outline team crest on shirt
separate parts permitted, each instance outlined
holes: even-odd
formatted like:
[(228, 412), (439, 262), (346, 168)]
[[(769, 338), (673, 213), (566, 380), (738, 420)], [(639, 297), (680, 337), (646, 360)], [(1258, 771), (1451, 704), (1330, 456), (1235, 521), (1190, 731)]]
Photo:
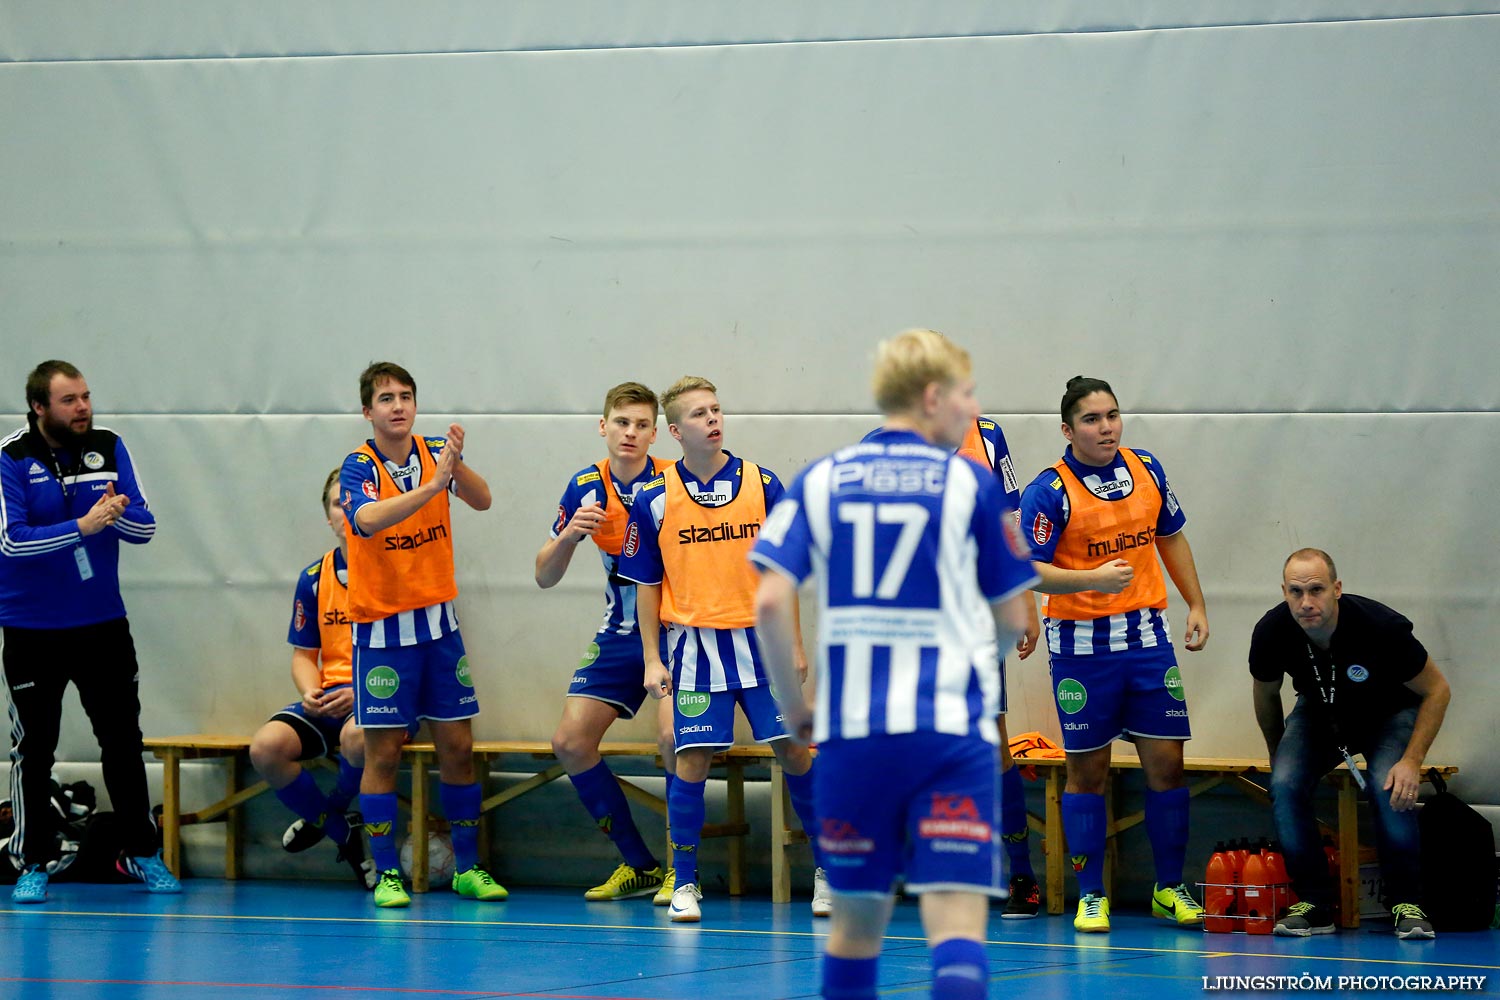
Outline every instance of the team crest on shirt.
[(294, 608), (294, 630), (300, 631), (306, 626), (306, 615), (304, 605), (300, 599), (295, 601)]
[(89, 470), (97, 471), (103, 467), (105, 460), (101, 454), (95, 451), (89, 451), (82, 456), (82, 462)]
[(1032, 527), (1032, 536), (1038, 545), (1046, 545), (1052, 536), (1054, 530), (1052, 522), (1043, 513), (1038, 512), (1034, 519)]
[(378, 500), (378, 488), (374, 482), (366, 480), (362, 485), (362, 491), (367, 498), (371, 500)]
[(559, 533), (565, 528), (567, 519), (566, 512), (564, 506), (559, 503), (558, 510), (558, 516), (555, 524), (554, 531)]
[(639, 526), (635, 523), (631, 523), (628, 529), (622, 551), (623, 555), (627, 557), (631, 557), (635, 556), (639, 548)]
[(1357, 683), (1362, 683), (1368, 679), (1369, 675), (1368, 669), (1358, 664), (1351, 664), (1346, 671), (1346, 675), (1350, 681)]

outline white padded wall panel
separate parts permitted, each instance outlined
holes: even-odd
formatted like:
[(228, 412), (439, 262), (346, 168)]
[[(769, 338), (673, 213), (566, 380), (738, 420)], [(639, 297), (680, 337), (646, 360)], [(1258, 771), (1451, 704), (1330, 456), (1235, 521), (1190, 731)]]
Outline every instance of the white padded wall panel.
[[(347, 58), (215, 59), (0, 65), (8, 136), (0, 180), (26, 195), (0, 204), (8, 329), (51, 333), (74, 354), (131, 345), (114, 370), (129, 383), (155, 383), (137, 406), (155, 412), (340, 412), (350, 371), (372, 355), (421, 356), (449, 378), (457, 409), (516, 413), (584, 411), (617, 369), (624, 346), (700, 368), (771, 369), (755, 409), (849, 411), (865, 406), (862, 378), (828, 385), (822, 377), (890, 329), (922, 321), (970, 336), (982, 368), (1035, 371), (1062, 355), (1095, 359), (1153, 390), (1139, 402), (1158, 410), (1495, 409), (1500, 379), (1478, 377), (1494, 347), (1498, 209), (1485, 165), (1500, 151), (1492, 62), (1500, 16), (933, 40)], [(1011, 385), (1010, 409), (1050, 410), (1051, 378)], [(195, 378), (151, 378), (163, 348)], [(1200, 374), (1209, 369), (1233, 375), (1234, 393)]]

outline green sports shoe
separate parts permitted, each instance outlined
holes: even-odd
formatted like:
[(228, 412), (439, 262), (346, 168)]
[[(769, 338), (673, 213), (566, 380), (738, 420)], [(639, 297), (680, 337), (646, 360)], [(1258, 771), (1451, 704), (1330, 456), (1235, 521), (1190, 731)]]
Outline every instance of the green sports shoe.
[(508, 891), (493, 879), (489, 873), (477, 864), (464, 872), (454, 874), (452, 881), (452, 890), (462, 897), (483, 901), (501, 901), (508, 898)]
[(669, 906), (675, 890), (676, 878), (675, 868), (667, 868), (661, 885), (653, 898), (653, 906)]
[(1101, 933), (1110, 931), (1110, 910), (1107, 896), (1088, 893), (1080, 899), (1074, 924), (1076, 931), (1084, 933)]
[(1184, 883), (1165, 887), (1154, 886), (1151, 909), (1154, 917), (1174, 922), (1179, 926), (1198, 926), (1202, 924), (1204, 912), (1203, 908), (1193, 897)]
[(592, 901), (605, 901), (618, 900), (653, 894), (662, 886), (666, 874), (660, 866), (645, 870), (637, 869), (626, 863), (621, 863), (604, 884), (589, 889), (585, 894), (585, 899)]
[(386, 908), (401, 908), (409, 906), (411, 901), (399, 869), (388, 869), (381, 872), (373, 893), (374, 902), (377, 907)]

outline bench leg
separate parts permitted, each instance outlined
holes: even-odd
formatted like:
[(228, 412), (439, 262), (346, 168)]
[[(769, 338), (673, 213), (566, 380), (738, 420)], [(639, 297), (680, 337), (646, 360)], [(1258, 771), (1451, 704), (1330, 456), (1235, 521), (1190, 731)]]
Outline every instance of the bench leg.
[(1055, 915), (1065, 913), (1065, 869), (1066, 851), (1061, 812), (1061, 800), (1065, 783), (1065, 769), (1060, 767), (1050, 767), (1047, 772), (1045, 804), (1046, 828), (1044, 840), (1046, 852), (1046, 889), (1048, 913)]
[(162, 820), (163, 860), (168, 869), (178, 878), (182, 878), (182, 856), (180, 836), (180, 793), (180, 770), (181, 752), (173, 748), (164, 748), (157, 751), (163, 763), (163, 807)]
[(428, 835), (430, 807), (428, 781), (429, 755), (419, 752), (413, 754), (411, 778), (411, 810), (409, 831), (412, 847), (412, 870), (409, 874), (413, 891), (423, 894), (429, 890), (428, 862)]
[[(743, 829), (745, 822), (744, 784), (743, 766), (733, 762), (727, 764), (726, 787), (728, 822), (731, 829)], [(735, 833), (729, 837), (728, 851), (729, 859), (729, 891), (731, 896), (744, 895), (746, 870), (745, 833)]]
[(1357, 811), (1357, 789), (1348, 772), (1340, 772), (1337, 777), (1338, 787), (1338, 846), (1340, 862), (1340, 887), (1341, 925), (1345, 928), (1358, 928), (1360, 924), (1360, 899), (1359, 854)]
[[(243, 823), (241, 806), (234, 806), (229, 809), (225, 817), (225, 880), (236, 880), (241, 877), (242, 865)], [(238, 791), (238, 776), (240, 759), (238, 754), (230, 754), (226, 761), (225, 799), (232, 799)]]
[(787, 857), (787, 836), (788, 796), (784, 772), (779, 762), (773, 759), (771, 766), (771, 804), (770, 833), (772, 857), (772, 901), (777, 904), (790, 902), (790, 875)]

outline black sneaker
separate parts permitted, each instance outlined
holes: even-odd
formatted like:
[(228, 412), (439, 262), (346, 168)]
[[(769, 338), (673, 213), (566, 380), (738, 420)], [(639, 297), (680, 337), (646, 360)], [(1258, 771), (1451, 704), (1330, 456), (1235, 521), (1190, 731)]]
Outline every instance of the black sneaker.
[(337, 854), (338, 860), (348, 864), (352, 871), (356, 882), (368, 891), (374, 889), (380, 878), (380, 874), (375, 865), (374, 861), (366, 857), (362, 836), (358, 828), (351, 828), (347, 841), (338, 847)]
[(1001, 915), (1003, 919), (1028, 919), (1037, 916), (1040, 906), (1040, 894), (1038, 882), (1030, 875), (1018, 874), (1012, 876), (1009, 881), (1009, 898)]
[(1275, 935), (1303, 937), (1315, 935), (1336, 933), (1336, 927), (1330, 910), (1309, 902), (1298, 902), (1282, 910), (1277, 919), (1274, 929)]
[(1409, 903), (1402, 903), (1394, 905), (1391, 910), (1396, 938), (1404, 940), (1412, 940), (1435, 939), (1435, 933), (1430, 921), (1418, 905)]
[(322, 828), (308, 822), (298, 817), (284, 832), (282, 838), (283, 849), (289, 853), (300, 853), (309, 849), (324, 839), (326, 835)]

